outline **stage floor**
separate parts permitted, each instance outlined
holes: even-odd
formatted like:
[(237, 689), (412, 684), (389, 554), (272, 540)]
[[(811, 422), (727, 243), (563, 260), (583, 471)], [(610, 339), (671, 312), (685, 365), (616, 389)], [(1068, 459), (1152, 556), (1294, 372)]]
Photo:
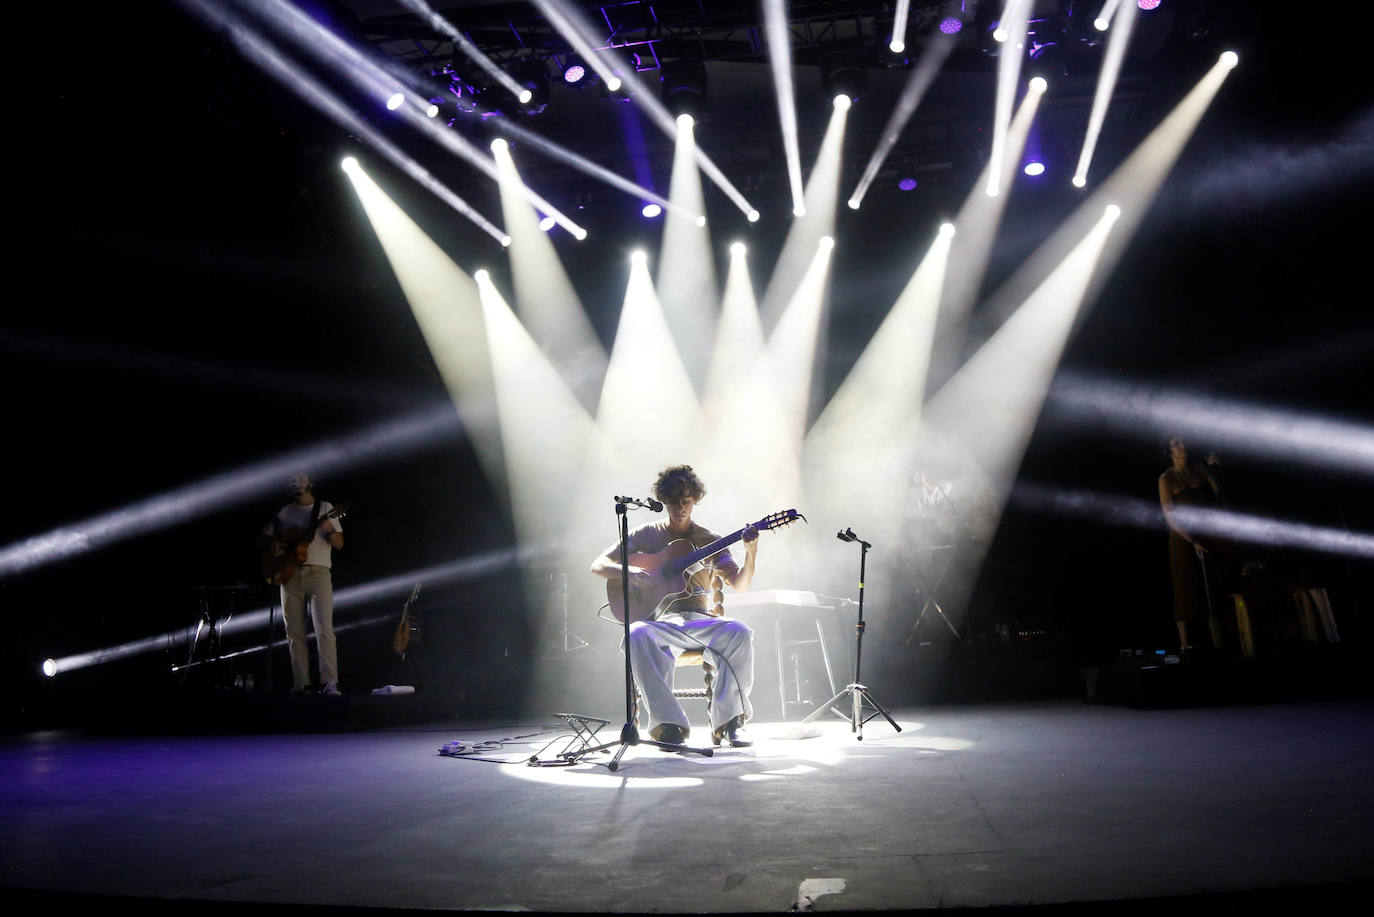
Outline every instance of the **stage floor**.
[[(838, 715), (820, 723), (820, 735), (797, 739), (797, 723), (752, 723), (757, 745), (702, 757), (633, 746), (613, 774), (607, 752), (568, 767), (529, 766), (532, 755), (553, 761), (568, 730), (560, 720), (481, 724), (449, 721), (340, 732), (124, 736), (50, 732), (8, 737), (0, 750), (0, 881), (11, 900), (58, 904), (69, 894), (135, 896), (155, 910), (235, 902), (307, 911), (317, 907), (659, 913), (908, 910), (1101, 902), (1159, 908), (1161, 897), (1264, 894), (1256, 901), (1333, 899), (1374, 879), (1374, 704), (1366, 699), (1140, 711), (1070, 700), (894, 710), (900, 733), (879, 716), (865, 725), (861, 742)], [(615, 741), (621, 723), (612, 721), (600, 738)]]

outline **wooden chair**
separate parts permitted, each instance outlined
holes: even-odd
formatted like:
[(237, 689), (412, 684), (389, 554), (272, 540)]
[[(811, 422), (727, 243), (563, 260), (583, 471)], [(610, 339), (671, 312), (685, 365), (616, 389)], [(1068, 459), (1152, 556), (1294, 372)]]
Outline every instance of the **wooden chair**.
[[(715, 671), (714, 667), (705, 661), (703, 649), (687, 649), (677, 655), (675, 659), (673, 696), (679, 700), (690, 699), (705, 699), (709, 718)], [(700, 666), (702, 670), (703, 683), (702, 688), (676, 687), (676, 669)], [(723, 580), (718, 576), (713, 579), (713, 590), (712, 601), (714, 614), (723, 614), (724, 586)], [(633, 720), (637, 726), (650, 726), (654, 724), (640, 723), (640, 694), (636, 684), (633, 701)]]

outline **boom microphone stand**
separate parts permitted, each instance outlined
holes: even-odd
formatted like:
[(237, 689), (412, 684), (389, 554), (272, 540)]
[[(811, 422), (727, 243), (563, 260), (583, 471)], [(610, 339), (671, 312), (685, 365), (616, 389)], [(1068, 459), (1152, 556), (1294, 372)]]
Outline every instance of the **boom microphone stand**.
[[(861, 571), (859, 581), (858, 620), (856, 630), (856, 648), (854, 681), (806, 717), (802, 722), (811, 722), (828, 710), (832, 709), (851, 723), (851, 732), (856, 732), (858, 741), (863, 740), (862, 725), (881, 714), (900, 733), (901, 728), (860, 681), (860, 672), (862, 649), (862, 640), (865, 627), (863, 616), (863, 601), (866, 555), (871, 545), (856, 536), (850, 527), (836, 534), (838, 539), (848, 542), (858, 542), (861, 546)], [(851, 696), (850, 712), (847, 716), (834, 704), (847, 695)], [(874, 712), (865, 717), (864, 704), (865, 700), (874, 708)]]
[(568, 757), (573, 758), (619, 746), (608, 768), (613, 772), (618, 769), (620, 760), (628, 747), (635, 745), (649, 745), (665, 751), (713, 756), (712, 748), (696, 748), (640, 738), (634, 722), (633, 699), (634, 688), (629, 638), (630, 616), (630, 578), (629, 569), (627, 504), (659, 511), (663, 505), (655, 501), (641, 501), (633, 498), (616, 496), (616, 510), (619, 518), (621, 567), (623, 595), (623, 620), (625, 671), (625, 698), (626, 716), (619, 741), (587, 749)]

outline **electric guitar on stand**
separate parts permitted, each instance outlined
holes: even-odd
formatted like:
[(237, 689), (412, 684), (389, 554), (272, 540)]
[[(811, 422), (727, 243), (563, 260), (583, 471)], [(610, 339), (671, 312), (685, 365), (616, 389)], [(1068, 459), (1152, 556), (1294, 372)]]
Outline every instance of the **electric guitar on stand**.
[[(645, 586), (631, 580), (629, 618), (631, 623), (655, 619), (672, 611), (678, 602), (689, 601), (693, 610), (700, 610), (687, 579), (705, 567), (704, 562), (740, 540), (750, 525), (699, 548), (694, 548), (690, 541), (683, 539), (673, 541), (656, 554), (630, 554), (629, 566), (641, 568), (655, 575), (654, 580)], [(805, 518), (793, 508), (768, 515), (751, 526), (760, 532), (781, 528)], [(607, 596), (611, 611), (616, 620), (623, 623), (626, 615), (622, 583), (607, 581)], [(722, 597), (719, 589), (713, 589), (712, 606), (719, 606)]]

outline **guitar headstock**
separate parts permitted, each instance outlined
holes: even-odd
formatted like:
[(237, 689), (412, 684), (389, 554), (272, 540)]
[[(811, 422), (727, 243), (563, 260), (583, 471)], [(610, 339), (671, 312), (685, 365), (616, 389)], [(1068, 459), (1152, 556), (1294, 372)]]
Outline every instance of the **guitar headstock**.
[(754, 524), (755, 528), (760, 531), (766, 531), (791, 525), (799, 520), (805, 521), (805, 517), (794, 508), (769, 514)]

